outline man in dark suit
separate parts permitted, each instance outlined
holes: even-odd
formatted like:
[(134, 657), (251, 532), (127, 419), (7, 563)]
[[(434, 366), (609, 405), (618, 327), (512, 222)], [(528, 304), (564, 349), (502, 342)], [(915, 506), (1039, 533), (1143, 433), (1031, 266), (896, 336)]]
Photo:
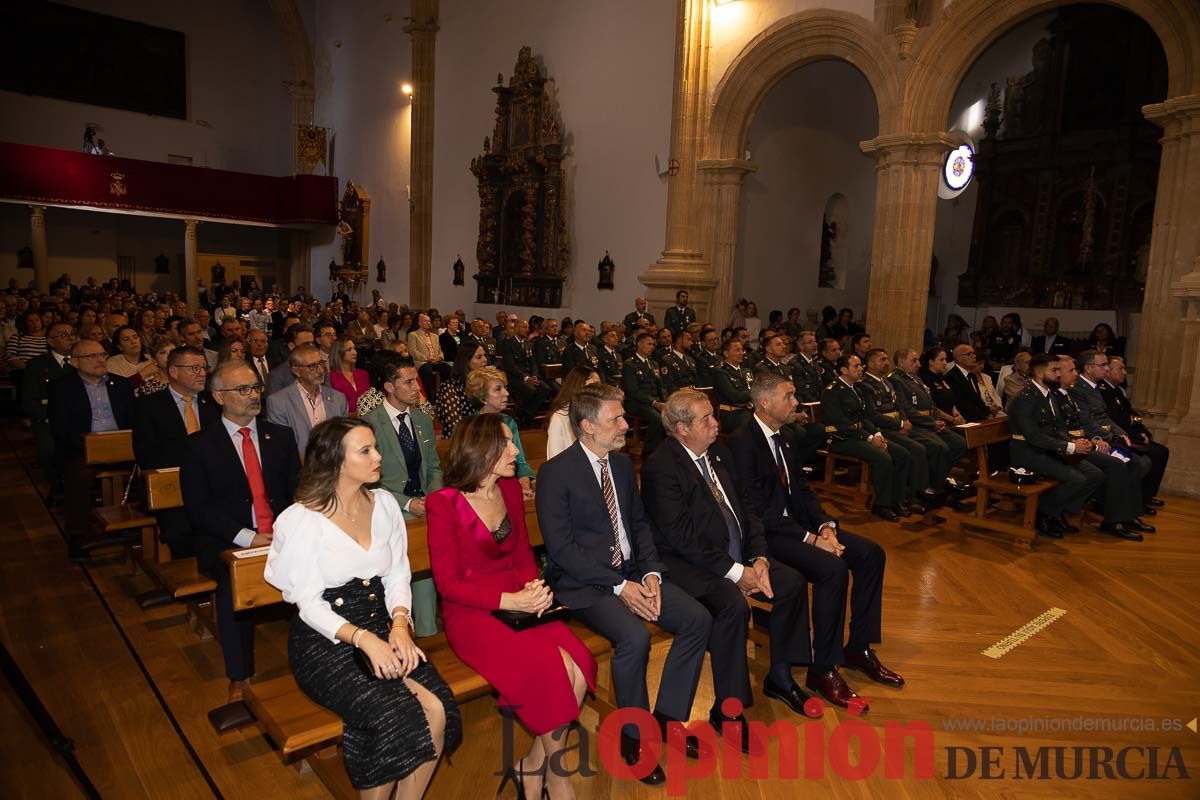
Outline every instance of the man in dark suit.
[(181, 469), (181, 490), (193, 533), (198, 567), (217, 581), (216, 600), (218, 625), (229, 686), (229, 703), (240, 701), (245, 684), (254, 673), (253, 622), (234, 613), (228, 569), (221, 562), (220, 553), (229, 549), (270, 545), (275, 517), (291, 504), (299, 481), (300, 462), (294, 438), (288, 428), (257, 419), (263, 405), (256, 373), (242, 361), (223, 362), (211, 377), (213, 399), (221, 408), (221, 420), (200, 431), (190, 442), (190, 452)]
[(75, 368), (51, 384), (48, 407), (50, 428), (54, 438), (56, 457), (63, 466), (65, 514), (70, 558), (80, 560), (86, 556), (80, 547), (80, 539), (88, 530), (92, 505), (91, 492), (96, 470), (85, 465), (83, 436), (88, 433), (99, 433), (130, 428), (133, 399), (132, 386), (128, 380), (107, 374), (107, 354), (102, 344), (91, 340), (80, 340), (71, 349), (71, 363)]
[[(750, 513), (763, 521), (769, 557), (797, 569), (813, 586), (812, 620), (814, 653), (805, 684), (834, 704), (845, 708), (856, 695), (837, 671), (840, 665), (858, 669), (877, 682), (894, 687), (904, 686), (904, 679), (880, 663), (870, 644), (881, 642), (881, 610), (886, 554), (877, 543), (838, 528), (837, 522), (825, 512), (805, 481), (797, 445), (789, 424), (794, 419), (797, 406), (794, 383), (774, 375), (759, 376), (752, 389), (755, 407), (753, 419), (733, 433), (727, 440)], [(852, 574), (854, 584), (850, 595), (851, 615), (848, 639), (844, 639), (847, 586)]]
[[(188, 455), (190, 435), (217, 422), (221, 416), (220, 408), (205, 389), (207, 365), (203, 352), (186, 347), (173, 350), (168, 358), (168, 389), (144, 396), (134, 402), (132, 436), (134, 451), (139, 467), (144, 471), (182, 466)], [(162, 539), (170, 548), (175, 558), (194, 556), (194, 541), (185, 509), (162, 510), (156, 514)]]
[(515, 401), (517, 421), (522, 425), (528, 424), (550, 399), (550, 388), (540, 377), (534, 357), (532, 344), (528, 338), (529, 324), (527, 320), (520, 319), (515, 323), (514, 336), (505, 338), (500, 346), (503, 368), (508, 378), (508, 385)]
[(625, 316), (623, 321), (627, 332), (631, 332), (642, 325), (643, 320), (648, 321), (650, 325), (656, 325), (655, 319), (653, 314), (648, 312), (646, 298), (638, 296), (635, 300), (635, 311), (631, 312)]
[(665, 404), (666, 396), (663, 388), (659, 364), (650, 358), (654, 348), (654, 337), (648, 333), (638, 334), (635, 353), (623, 366), (622, 382), (626, 401), (626, 407), (629, 414), (642, 420), (644, 424), (643, 445), (643, 458), (647, 457), (663, 440), (665, 435), (660, 413)]
[(1154, 440), (1151, 432), (1142, 422), (1141, 416), (1133, 407), (1123, 387), (1126, 380), (1125, 360), (1118, 356), (1108, 356), (1108, 373), (1098, 386), (1104, 398), (1109, 416), (1128, 433), (1135, 448), (1144, 453), (1151, 459), (1152, 467), (1143, 484), (1143, 496), (1149, 508), (1163, 507), (1164, 502), (1157, 497), (1170, 455), (1169, 448)]
[[(806, 697), (791, 676), (791, 664), (811, 661), (806, 580), (790, 566), (769, 560), (761, 521), (747, 508), (734, 475), (732, 455), (717, 441), (718, 427), (711, 404), (704, 393), (685, 388), (671, 395), (662, 416), (669, 438), (644, 463), (642, 488), (647, 510), (656, 525), (659, 554), (673, 581), (698, 600), (714, 618), (709, 644), (716, 700), (709, 713), (709, 721), (720, 732), (729, 719), (721, 710), (726, 698), (736, 698), (743, 708), (753, 705), (746, 649), (750, 611), (747, 596), (773, 604), (769, 620), (771, 664), (763, 692), (780, 699), (801, 715)], [(739, 746), (745, 752), (751, 752), (748, 725), (742, 724)], [(740, 714), (732, 719), (745, 723)]]
[[(315, 344), (314, 332), (307, 326), (300, 325), (289, 328), (285, 335), (285, 340), (287, 353), (283, 361), (277, 364), (269, 362), (270, 372), (264, 396), (268, 396), (293, 384), (296, 379), (289, 363), (291, 351), (298, 347)], [(324, 380), (328, 381), (328, 371)]]
[(21, 402), (24, 413), (30, 420), (39, 464), (49, 485), (49, 499), (55, 504), (62, 501), (63, 483), (61, 466), (55, 454), (55, 444), (48, 417), (50, 386), (65, 375), (70, 368), (68, 359), (76, 337), (70, 324), (60, 322), (50, 325), (46, 333), (49, 351), (28, 361), (22, 375)]
[(946, 371), (945, 378), (954, 395), (955, 406), (968, 422), (979, 422), (990, 418), (990, 412), (980, 393), (978, 375), (973, 372), (977, 356), (973, 347), (968, 344), (960, 344), (953, 349), (954, 362)]
[[(662, 578), (665, 568), (655, 547), (653, 527), (643, 507), (630, 459), (618, 452), (625, 444), (626, 425), (621, 391), (605, 384), (586, 385), (573, 399), (569, 413), (578, 441), (540, 468), (535, 503), (549, 558), (545, 576), (559, 603), (570, 607), (578, 618), (613, 642), (612, 675), (618, 706), (650, 709), (645, 677), (651, 639), (643, 621), (649, 621), (675, 634), (664, 666), (654, 713), (664, 730), (669, 721), (686, 721), (689, 717), (712, 624), (710, 614), (682, 588)], [(621, 737), (621, 754), (629, 765), (638, 762), (641, 746), (635, 727), (626, 725)], [(656, 766), (642, 781), (656, 785), (666, 780), (661, 767)], [(698, 743), (691, 739), (688, 744), (689, 756), (698, 753)]]
[(688, 329), (689, 324), (696, 321), (696, 310), (688, 305), (689, 293), (685, 290), (679, 290), (676, 294), (676, 304), (666, 310), (664, 321), (664, 327), (670, 329), (673, 335)]
[(599, 359), (595, 347), (590, 343), (595, 332), (590, 325), (583, 320), (575, 321), (572, 331), (573, 341), (562, 350), (562, 362), (564, 375), (576, 366), (582, 366), (592, 370), (599, 371)]
[(613, 328), (605, 332), (602, 336), (601, 346), (596, 349), (599, 361), (598, 370), (602, 382), (614, 386), (620, 386), (624, 359), (618, 348), (619, 335), (617, 329)]
[(1059, 320), (1055, 317), (1048, 317), (1044, 322), (1043, 335), (1032, 338), (1030, 351), (1035, 354), (1040, 353), (1055, 355), (1065, 355), (1071, 352), (1071, 341), (1058, 336)]

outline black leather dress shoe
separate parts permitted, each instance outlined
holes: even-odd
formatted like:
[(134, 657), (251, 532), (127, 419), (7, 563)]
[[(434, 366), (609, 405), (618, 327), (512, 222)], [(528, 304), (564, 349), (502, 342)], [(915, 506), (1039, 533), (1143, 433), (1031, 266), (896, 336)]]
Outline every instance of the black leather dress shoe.
[(1157, 513), (1157, 509), (1151, 506), (1147, 505), (1141, 512), (1141, 516), (1156, 516), (1158, 512)]
[[(700, 759), (702, 755), (702, 750), (709, 751), (703, 754), (704, 756), (712, 756), (711, 748), (702, 748), (700, 741), (696, 736), (686, 736), (684, 740), (684, 752), (687, 757), (694, 760)], [(668, 723), (675, 721), (662, 715), (655, 711), (653, 715), (659, 724), (663, 742), (669, 745)]]
[(792, 681), (790, 687), (781, 687), (768, 676), (763, 682), (763, 694), (767, 697), (779, 700), (784, 703), (797, 714), (805, 715), (804, 704), (808, 697), (796, 682)]
[(1142, 533), (1156, 533), (1156, 528), (1152, 525), (1142, 522), (1138, 517), (1124, 523), (1127, 528)]
[(1129, 528), (1124, 523), (1103, 523), (1100, 527), (1100, 531), (1126, 540), (1135, 541), (1143, 541), (1143, 536), (1139, 533)]
[(1165, 506), (1165, 502), (1155, 497), (1151, 497), (1146, 501), (1146, 505), (1157, 508)]
[(1066, 533), (1077, 533), (1081, 530), (1078, 527), (1073, 525), (1068, 522), (1064, 514), (1060, 514), (1055, 520), (1055, 522), (1058, 526), (1061, 532)]
[(910, 518), (913, 514), (913, 509), (910, 503), (906, 501), (903, 503), (895, 510), (901, 518)]
[(910, 503), (910, 510), (915, 515), (923, 515), (927, 512), (929, 507), (925, 503), (915, 500)]
[(709, 721), (715, 731), (724, 738), (725, 733), (724, 728), (724, 722), (740, 722), (740, 741), (735, 743), (744, 754), (751, 754), (751, 742), (749, 725), (745, 717), (741, 715), (733, 719), (728, 719), (715, 710), (709, 714)]
[(889, 522), (898, 522), (900, 518), (898, 514), (889, 507), (876, 505), (871, 510), (874, 515)]
[[(620, 744), (621, 757), (627, 765), (631, 766), (639, 762), (640, 756), (640, 742), (629, 738), (622, 734)], [(665, 773), (660, 765), (655, 765), (654, 769), (639, 781), (648, 785), (660, 785), (666, 782)]]
[(1038, 534), (1052, 538), (1063, 539), (1063, 533), (1054, 518), (1047, 515), (1038, 514), (1037, 522), (1035, 527)]

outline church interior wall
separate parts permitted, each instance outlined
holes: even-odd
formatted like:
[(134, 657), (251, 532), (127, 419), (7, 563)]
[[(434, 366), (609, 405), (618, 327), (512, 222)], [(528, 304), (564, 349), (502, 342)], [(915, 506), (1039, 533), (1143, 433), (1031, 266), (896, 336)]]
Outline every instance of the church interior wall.
[[(825, 306), (852, 307), (861, 318), (866, 307), (876, 194), (876, 164), (858, 148), (859, 142), (877, 135), (878, 120), (874, 97), (864, 75), (846, 62), (830, 60), (809, 64), (784, 77), (767, 95), (752, 122), (749, 135), (751, 159), (759, 168), (746, 176), (743, 185), (741, 218), (735, 272), (735, 296), (755, 301), (764, 324), (771, 309), (785, 310), (794, 304), (804, 312)], [(845, 197), (849, 218), (841, 221), (837, 246), (838, 288), (818, 288), (821, 253), (822, 223), (828, 201), (837, 192)]]
[[(442, 0), (437, 41), (433, 220), (432, 301), (441, 310), (458, 308), (492, 319), (500, 306), (475, 304), (476, 246), (479, 228), (479, 198), (476, 180), (469, 170), (470, 160), (482, 153), (484, 136), (491, 136), (495, 125), (495, 86), (498, 72), (509, 80), (521, 46), (530, 46), (554, 84), (568, 150), (566, 174), (571, 265), (560, 310), (511, 308), (518, 313), (568, 314), (590, 320), (616, 319), (631, 310), (633, 297), (645, 291), (636, 278), (664, 248), (667, 188), (664, 176), (669, 155), (675, 30), (675, 3), (611, 0), (601, 3), (564, 3), (553, 0), (510, 0), (481, 3), (470, 0)], [(607, 250), (615, 264), (614, 291), (597, 291), (597, 265)], [(465, 287), (452, 286), (452, 264), (460, 254), (465, 266)]]
[(0, 140), (74, 150), (82, 149), (85, 124), (97, 123), (103, 127), (99, 135), (117, 156), (163, 162), (171, 155), (190, 157), (192, 165), (282, 176), (291, 172), (290, 106), (285, 84), (291, 76), (283, 40), (269, 4), (230, 0), (210, 0), (204, 3), (160, 2), (153, 0), (64, 0), (70, 5), (99, 13), (183, 32), (186, 37), (188, 86), (187, 120), (174, 119), (56, 99), (0, 91)]

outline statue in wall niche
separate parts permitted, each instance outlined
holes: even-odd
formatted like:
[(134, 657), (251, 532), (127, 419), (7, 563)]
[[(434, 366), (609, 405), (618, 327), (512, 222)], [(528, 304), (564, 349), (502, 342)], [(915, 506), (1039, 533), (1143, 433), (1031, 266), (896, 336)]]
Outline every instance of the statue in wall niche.
[(1147, 278), (1148, 272), (1151, 241), (1151, 237), (1148, 232), (1146, 237), (1135, 253), (1133, 260), (1133, 270), (1134, 280), (1140, 284), (1144, 284)]
[(611, 258), (609, 251), (606, 250), (604, 258), (599, 262), (598, 267), (599, 277), (597, 285), (597, 289), (604, 290), (612, 290), (614, 287), (614, 277), (615, 265)]
[(217, 261), (212, 267), (210, 271), (210, 283), (214, 286), (219, 286), (224, 284), (226, 276), (226, 269), (223, 264)]
[(452, 267), (453, 273), (453, 285), (457, 286), (461, 286), (465, 285), (465, 266), (459, 254)]
[(169, 274), (169, 260), (161, 250), (160, 253), (154, 260), (155, 266), (155, 274)]
[(825, 215), (823, 220), (818, 283), (819, 288), (838, 288), (838, 276), (837, 265), (835, 261), (834, 248), (838, 235), (838, 223)]
[(386, 282), (386, 265), (382, 257), (381, 257), (376, 265), (377, 273), (377, 277), (376, 282), (381, 284)]
[(931, 254), (931, 259), (928, 296), (936, 296), (937, 292), (937, 282), (939, 270), (939, 261), (935, 253)]

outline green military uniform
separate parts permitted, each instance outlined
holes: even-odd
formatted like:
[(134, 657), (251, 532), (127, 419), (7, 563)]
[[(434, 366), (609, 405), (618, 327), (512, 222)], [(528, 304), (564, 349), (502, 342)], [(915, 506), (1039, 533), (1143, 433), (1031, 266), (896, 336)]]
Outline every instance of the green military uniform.
[(597, 347), (598, 368), (602, 383), (616, 386), (620, 385), (624, 359), (619, 350), (610, 351), (606, 346)]
[(718, 401), (718, 415), (721, 431), (727, 434), (732, 432), (749, 420), (753, 413), (753, 406), (750, 390), (754, 377), (752, 371), (745, 366), (737, 367), (727, 362), (722, 361), (713, 372), (714, 388)]
[(695, 359), (686, 353), (682, 354), (672, 348), (667, 354), (661, 363), (663, 376), (664, 389), (668, 395), (682, 388), (692, 387), (696, 385), (697, 377), (697, 365)]
[(814, 363), (819, 370), (821, 375), (821, 385), (826, 387), (839, 377), (834, 363), (822, 356), (818, 356)]
[(697, 366), (696, 385), (707, 387), (715, 386), (715, 378), (713, 372), (723, 360), (721, 352), (711, 353), (702, 346), (697, 348), (694, 356)]
[[(796, 397), (799, 403), (820, 403), (822, 389), (829, 381), (823, 381), (819, 366), (814, 362), (809, 362), (803, 354), (797, 354), (789, 365), (792, 372), (792, 379), (796, 389)], [(817, 451), (826, 445), (828, 440), (824, 423), (814, 420), (803, 426), (798, 424), (791, 426), (797, 440), (797, 452), (802, 464), (809, 464), (815, 456)]]
[(464, 337), (464, 341), (484, 348), (488, 365), (496, 365), (497, 347), (495, 339), (491, 337), (479, 337), (473, 334), (468, 334)]
[(866, 403), (870, 419), (883, 434), (894, 457), (898, 454), (893, 447), (906, 451), (911, 461), (909, 486), (905, 497), (911, 499), (912, 494), (927, 491), (930, 486), (930, 473), (928, 456), (922, 443), (913, 438), (903, 430), (903, 423), (907, 420), (899, 405), (894, 386), (884, 378), (879, 378), (865, 371), (863, 379), (856, 387)]
[(625, 395), (625, 410), (627, 414), (643, 420), (645, 424), (645, 434), (642, 458), (648, 457), (654, 448), (664, 440), (665, 432), (659, 411), (653, 407), (653, 402), (665, 402), (666, 396), (662, 382), (660, 368), (655, 361), (643, 359), (635, 354), (623, 367), (622, 384)]
[(792, 368), (788, 364), (772, 362), (769, 358), (764, 355), (754, 364), (751, 367), (756, 375), (765, 372), (773, 372), (790, 381), (794, 380)]
[(937, 414), (931, 393), (919, 376), (908, 374), (900, 370), (894, 370), (889, 377), (901, 412), (913, 425), (908, 435), (924, 445), (928, 460), (931, 486), (935, 489), (942, 487), (948, 477), (952, 468), (967, 451), (966, 439), (946, 426), (941, 432), (937, 431)]
[[(1131, 460), (1127, 463), (1109, 454), (1102, 453), (1094, 447), (1085, 457), (1085, 461), (1101, 470), (1104, 478), (1102, 493), (1104, 522), (1109, 524), (1129, 522), (1142, 513), (1143, 505), (1141, 494), (1141, 476), (1137, 472), (1137, 463)], [(1059, 433), (1070, 438), (1090, 438), (1085, 429), (1082, 413), (1073, 396), (1065, 389), (1060, 389), (1055, 399), (1062, 412), (1059, 418)]]
[(1039, 496), (1039, 512), (1051, 517), (1081, 511), (1084, 501), (1105, 483), (1103, 471), (1084, 460), (1070, 465), (1063, 460), (1068, 453), (1068, 443), (1074, 438), (1059, 405), (1035, 382), (1010, 401), (1006, 409), (1011, 436), (1009, 447), (1011, 464), (1057, 480), (1059, 485)]
[(55, 444), (48, 420), (48, 401), (51, 384), (65, 375), (71, 368), (68, 364), (61, 365), (53, 352), (47, 352), (29, 360), (23, 372), (21, 386), (21, 403), (23, 412), (31, 421), (31, 430), (34, 435), (37, 459), (49, 484), (51, 495), (60, 495), (63, 489), (61, 468), (55, 455)]
[(534, 360), (537, 366), (538, 373), (551, 387), (555, 393), (560, 387), (560, 382), (546, 378), (546, 364), (562, 364), (562, 357), (561, 348), (555, 338), (546, 336), (538, 336), (533, 342)]
[(573, 342), (562, 350), (562, 362), (564, 376), (574, 368), (581, 366), (591, 370), (599, 372), (599, 358), (595, 348), (590, 343), (581, 347), (577, 342)]
[(828, 385), (822, 392), (821, 409), (827, 433), (832, 436), (831, 451), (860, 458), (869, 464), (875, 497), (875, 505), (893, 509), (897, 507), (909, 483), (908, 470), (911, 461), (904, 455), (879, 448), (867, 440), (878, 431), (868, 416), (868, 409), (858, 392), (841, 378)]

